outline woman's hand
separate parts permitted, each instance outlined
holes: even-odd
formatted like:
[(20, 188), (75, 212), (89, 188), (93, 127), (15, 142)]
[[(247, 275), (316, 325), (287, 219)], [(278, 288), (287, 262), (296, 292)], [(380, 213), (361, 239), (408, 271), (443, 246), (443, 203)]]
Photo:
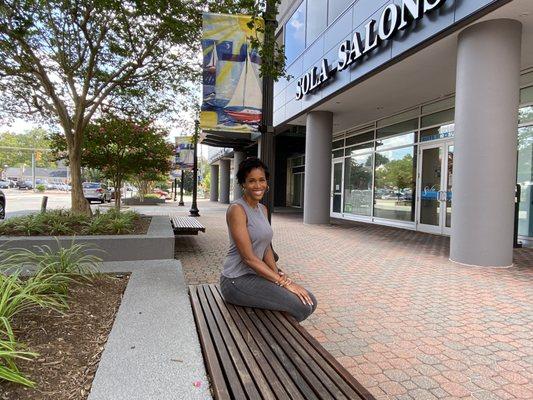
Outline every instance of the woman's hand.
[(313, 305), (313, 303), (308, 293), (304, 288), (299, 285), (295, 283), (291, 282), (291, 283), (284, 287), (288, 290), (293, 293), (297, 295), (304, 304), (309, 305)]

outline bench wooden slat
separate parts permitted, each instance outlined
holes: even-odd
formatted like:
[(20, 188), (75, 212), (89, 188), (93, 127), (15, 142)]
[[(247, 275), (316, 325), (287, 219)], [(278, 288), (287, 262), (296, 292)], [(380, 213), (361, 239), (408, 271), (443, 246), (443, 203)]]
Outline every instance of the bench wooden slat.
[(215, 399), (230, 399), (301, 400), (376, 400), (367, 390), (291, 316), (280, 312), (232, 305), (225, 302), (217, 285), (201, 285), (197, 287), (190, 287), (192, 305), (208, 370), (210, 374)]
[(216, 399), (223, 400), (232, 400), (226, 386), (225, 379), (219, 366), (219, 360), (214, 347), (208, 327), (201, 308), (197, 294), (197, 288), (194, 286), (189, 286), (191, 300), (193, 307), (192, 307), (199, 335), (208, 372), (212, 382), (212, 389)]
[(304, 377), (301, 375), (292, 358), (286, 354), (275, 338), (271, 334), (251, 308), (245, 307), (238, 310), (241, 315), (243, 313), (248, 316), (275, 355), (280, 364), (292, 379), (299, 390), (305, 399), (319, 399)]
[(286, 316), (287, 320), (316, 350), (344, 379), (359, 395), (362, 399), (369, 400), (375, 400), (375, 397), (354, 378), (332, 355), (324, 349), (324, 347), (312, 336), (291, 316)]
[[(265, 317), (263, 310), (256, 309), (257, 316), (263, 317), (260, 320), (266, 327), (270, 333), (276, 334), (278, 343), (289, 358), (293, 360), (298, 370), (314, 391), (318, 395), (320, 399), (333, 400), (334, 398), (323, 383), (315, 374), (308, 364), (309, 359), (302, 358), (289, 342), (287, 338), (285, 338), (281, 332), (279, 332), (269, 319)], [(339, 398), (345, 400), (344, 394)]]
[(324, 372), (328, 377), (328, 379), (332, 380), (348, 399), (355, 399), (360, 397), (356, 390), (351, 387), (338, 373), (319, 353), (299, 332), (295, 330), (293, 326), (287, 321), (287, 318), (281, 318), (277, 313), (273, 313), (269, 311), (264, 311), (271, 321), (277, 321), (278, 325), (283, 326), (283, 330), (287, 335), (291, 335), (297, 341), (300, 346), (300, 350), (311, 357), (316, 364), (319, 370)]
[(200, 231), (205, 232), (205, 228), (196, 218), (192, 217), (182, 217), (170, 215), (169, 217), (174, 231), (176, 233), (192, 234), (196, 234)]
[[(226, 381), (231, 391), (231, 399), (247, 399), (237, 372), (233, 363), (232, 358), (229, 354), (221, 334), (211, 312), (210, 308), (202, 288), (197, 291), (203, 310), (204, 310), (210, 333), (213, 339), (219, 358), (221, 364), (227, 377)], [(241, 373), (245, 371), (238, 371)]]
[[(235, 365), (240, 365), (244, 361), (239, 371), (244, 370), (244, 362), (248, 368), (249, 373), (241, 377), (246, 388), (250, 398), (259, 398), (258, 388), (261, 393), (262, 397), (267, 400), (274, 400), (275, 396), (270, 388), (249, 349), (245, 343), (243, 336), (251, 336), (246, 331), (238, 332), (234, 323), (227, 310), (224, 306), (220, 307), (220, 305), (217, 301), (210, 286), (204, 287), (205, 293), (211, 305), (214, 316), (218, 323), (222, 334), (225, 339), (226, 343), (231, 350), (229, 354), (232, 354), (233, 348), (236, 344), (236, 350), (241, 352), (242, 358), (236, 357)], [(247, 341), (250, 341), (251, 337), (247, 337)]]
[[(305, 364), (335, 399), (343, 399), (348, 400), (349, 398), (337, 385), (325, 372), (322, 365), (313, 358), (309, 353), (294, 336), (299, 336), (289, 324), (289, 328), (281, 323), (277, 318), (272, 317), (272, 313), (266, 310), (262, 310), (262, 312), (270, 321), (295, 352), (304, 360)], [(352, 399), (357, 397), (357, 393), (352, 393)]]
[(249, 320), (243, 321), (233, 305), (225, 303), (221, 296), (219, 289), (216, 285), (210, 285), (211, 289), (216, 300), (220, 307), (226, 307), (228, 312), (235, 324), (238, 331), (245, 332), (245, 340), (256, 362), (259, 366), (275, 394), (277, 399), (298, 400), (305, 400), (301, 395), (280, 364), (276, 364), (273, 368), (266, 357), (276, 357), (270, 351), (266, 343), (262, 339)]

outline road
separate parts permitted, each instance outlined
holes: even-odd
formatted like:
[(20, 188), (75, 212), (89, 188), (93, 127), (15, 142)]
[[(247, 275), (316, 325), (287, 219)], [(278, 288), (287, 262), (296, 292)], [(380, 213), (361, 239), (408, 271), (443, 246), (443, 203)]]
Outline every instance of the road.
[(32, 191), (13, 189), (2, 189), (6, 197), (6, 218), (23, 215), (36, 211), (40, 211), (41, 203), (43, 196), (48, 196), (48, 200), (47, 209), (51, 209), (70, 208), (71, 205), (70, 192), (63, 192), (53, 191), (41, 193), (36, 193)]

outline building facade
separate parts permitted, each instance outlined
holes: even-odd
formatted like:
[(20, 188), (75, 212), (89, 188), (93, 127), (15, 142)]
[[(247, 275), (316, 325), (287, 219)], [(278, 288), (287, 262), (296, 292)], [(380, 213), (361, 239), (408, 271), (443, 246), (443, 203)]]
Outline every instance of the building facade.
[[(484, 266), (510, 266), (512, 262), (516, 186), (521, 189), (518, 217), (518, 234), (527, 245), (533, 239), (532, 180), (533, 144), (533, 3), (529, 0), (496, 1), (492, 0), (286, 0), (279, 7), (277, 41), (285, 46), (288, 79), (280, 79), (274, 86), (275, 167), (275, 205), (302, 207), (305, 223), (329, 223), (331, 216), (451, 236), (450, 258), (459, 263)], [(252, 144), (247, 151), (255, 151)]]

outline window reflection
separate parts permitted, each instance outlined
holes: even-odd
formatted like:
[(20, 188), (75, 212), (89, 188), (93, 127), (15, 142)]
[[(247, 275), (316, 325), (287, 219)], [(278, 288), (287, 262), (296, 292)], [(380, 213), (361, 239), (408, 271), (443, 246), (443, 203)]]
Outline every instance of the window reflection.
[(324, 0), (307, 0), (307, 21), (311, 21), (307, 26), (307, 45), (311, 44), (326, 28), (327, 24), (327, 14), (324, 5)]
[(348, 6), (353, 0), (329, 0), (328, 9), (328, 22), (329, 24), (333, 22)]
[(409, 147), (386, 151), (377, 152), (375, 156), (375, 182), (374, 205), (374, 217), (405, 221), (414, 221), (414, 211), (416, 164), (415, 147), (411, 146)]
[(532, 210), (533, 192), (533, 125), (524, 127), (518, 128), (518, 152), (517, 175), (517, 182), (521, 187), (521, 200), (519, 205), (518, 234), (526, 236), (533, 236), (533, 214)]
[(303, 51), (305, 48), (306, 3), (306, 2), (304, 0), (286, 24), (285, 27), (285, 53), (287, 65), (291, 64)]
[(373, 158), (372, 154), (368, 154), (355, 157), (345, 158), (344, 207), (344, 212), (350, 214), (369, 216), (371, 215), (372, 197), (372, 170)]

